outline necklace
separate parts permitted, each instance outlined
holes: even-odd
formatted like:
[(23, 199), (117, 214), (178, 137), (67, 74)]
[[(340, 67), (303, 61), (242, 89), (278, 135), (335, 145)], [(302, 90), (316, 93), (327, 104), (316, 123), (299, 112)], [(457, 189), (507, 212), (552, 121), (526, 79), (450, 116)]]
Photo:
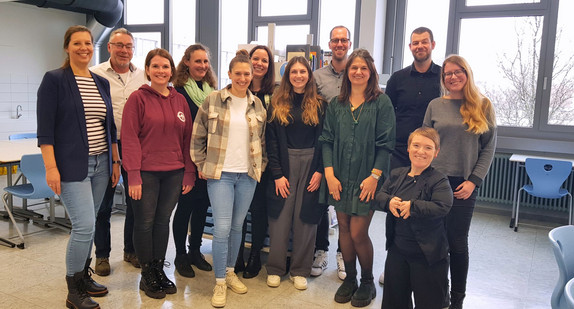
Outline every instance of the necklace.
[(358, 124), (360, 118), (364, 105), (364, 103), (362, 103), (360, 108), (358, 116), (355, 119), (354, 112), (357, 108), (355, 107), (351, 104), (350, 111), (351, 109), (351, 114), (354, 121), (354, 124)]

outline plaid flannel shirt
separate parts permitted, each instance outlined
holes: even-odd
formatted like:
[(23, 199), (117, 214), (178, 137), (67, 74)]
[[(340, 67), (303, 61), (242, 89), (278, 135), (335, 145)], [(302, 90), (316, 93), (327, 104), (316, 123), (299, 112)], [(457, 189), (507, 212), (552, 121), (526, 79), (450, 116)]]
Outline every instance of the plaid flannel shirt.
[[(229, 104), (231, 100), (229, 89), (225, 88), (219, 91), (212, 92), (200, 107), (194, 121), (192, 137), (191, 157), (199, 172), (203, 173), (205, 177), (212, 179), (220, 179), (226, 152), (230, 127), (230, 115)], [(265, 136), (266, 110), (259, 99), (248, 90), (247, 96), (248, 104), (246, 115), (250, 133), (249, 150), (249, 166), (248, 175), (259, 182), (267, 163), (267, 158), (265, 148)]]

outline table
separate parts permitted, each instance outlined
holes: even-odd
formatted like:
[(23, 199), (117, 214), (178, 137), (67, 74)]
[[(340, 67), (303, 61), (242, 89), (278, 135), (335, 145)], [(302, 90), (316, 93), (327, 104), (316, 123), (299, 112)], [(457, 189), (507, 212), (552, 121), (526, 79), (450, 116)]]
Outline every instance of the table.
[(542, 156), (519, 154), (512, 154), (509, 160), (511, 162), (516, 162), (517, 166), (515, 170), (514, 185), (513, 199), (512, 210), (512, 214), (509, 228), (513, 228), (515, 224), (515, 220), (516, 210), (518, 199), (518, 193), (519, 187), (518, 183), (519, 173), (519, 168), (524, 167), (526, 158), (534, 158), (539, 159), (554, 160), (569, 161), (573, 163), (573, 169), (574, 167), (574, 159), (563, 158), (547, 156)]

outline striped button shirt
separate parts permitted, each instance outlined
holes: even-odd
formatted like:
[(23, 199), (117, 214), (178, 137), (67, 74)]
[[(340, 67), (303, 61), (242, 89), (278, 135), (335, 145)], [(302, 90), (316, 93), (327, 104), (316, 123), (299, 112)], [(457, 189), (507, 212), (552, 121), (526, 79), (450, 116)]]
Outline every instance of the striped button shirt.
[(97, 155), (109, 150), (106, 139), (105, 121), (106, 117), (106, 106), (92, 77), (75, 76), (76, 80), (81, 96), (83, 103), (86, 122), (87, 133), (89, 148), (89, 155)]
[[(199, 172), (203, 173), (205, 177), (212, 179), (220, 179), (227, 147), (230, 127), (230, 115), (229, 104), (231, 100), (229, 89), (225, 88), (219, 91), (212, 92), (206, 99), (199, 109), (194, 122), (192, 137), (191, 157)], [(267, 158), (265, 150), (265, 133), (266, 111), (259, 99), (248, 90), (247, 97), (248, 104), (245, 116), (247, 120), (249, 129), (249, 137), (248, 176), (260, 182), (261, 174), (267, 163)]]

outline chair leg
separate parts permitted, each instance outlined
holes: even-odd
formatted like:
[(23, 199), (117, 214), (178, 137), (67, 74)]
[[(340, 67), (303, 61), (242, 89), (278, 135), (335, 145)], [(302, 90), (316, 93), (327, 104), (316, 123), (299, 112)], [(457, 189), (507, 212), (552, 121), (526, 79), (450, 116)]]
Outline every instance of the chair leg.
[(569, 198), (569, 225), (572, 225), (572, 210), (573, 212), (572, 205), (572, 195), (569, 193), (568, 192)]
[(520, 199), (520, 193), (522, 190), (521, 188), (518, 192), (517, 196), (517, 200), (516, 211), (514, 225), (514, 231), (517, 232), (519, 223), (519, 217)]
[[(8, 193), (5, 193), (2, 197), (2, 202), (3, 200), (4, 207), (10, 218), (17, 232), (20, 239), (21, 239), (21, 243), (19, 244), (15, 244), (19, 249), (24, 249), (24, 239), (23, 235), (20, 230), (12, 213), (7, 204)], [(14, 243), (7, 241), (4, 239), (1, 240), (5, 242), (14, 244)]]

